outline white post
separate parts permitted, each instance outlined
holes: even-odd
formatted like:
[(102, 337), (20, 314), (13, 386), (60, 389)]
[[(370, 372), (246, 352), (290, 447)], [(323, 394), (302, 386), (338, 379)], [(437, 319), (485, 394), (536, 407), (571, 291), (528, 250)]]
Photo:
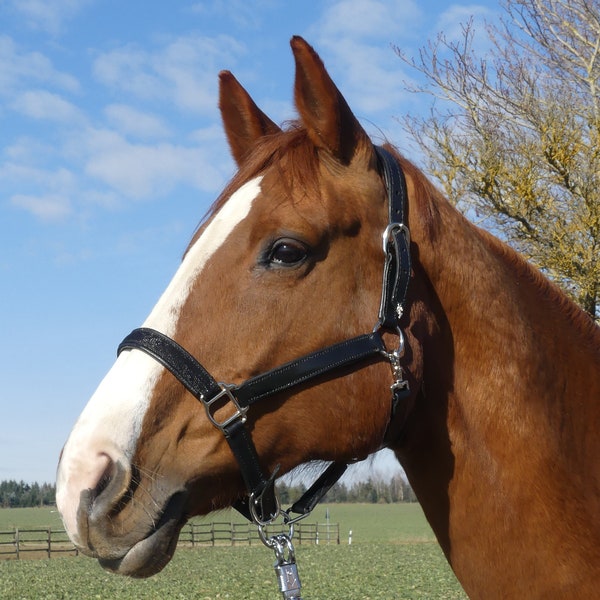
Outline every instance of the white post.
[(348, 545), (351, 545), (352, 543), (352, 532), (353, 534), (352, 530), (349, 530)]

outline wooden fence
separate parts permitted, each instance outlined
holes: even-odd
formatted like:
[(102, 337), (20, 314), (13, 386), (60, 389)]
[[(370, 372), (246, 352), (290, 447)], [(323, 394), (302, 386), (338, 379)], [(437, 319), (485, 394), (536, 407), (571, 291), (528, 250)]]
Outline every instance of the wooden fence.
[[(188, 523), (182, 530), (179, 540), (179, 545), (197, 546), (202, 545), (221, 545), (252, 544), (261, 543), (255, 526), (249, 523), (212, 522), (214, 523)], [(294, 544), (340, 544), (340, 531), (338, 523), (299, 523), (294, 527)], [(267, 528), (268, 536), (278, 532)]]
[(47, 528), (15, 528), (11, 530), (0, 530), (0, 559), (49, 558), (58, 554), (65, 554), (76, 555), (78, 552), (69, 539), (64, 529)]
[[(69, 539), (64, 529), (48, 528), (16, 528), (9, 530), (0, 530), (0, 559), (47, 558), (58, 555), (77, 555), (78, 552)], [(190, 547), (244, 544), (248, 545), (261, 543), (255, 526), (249, 523), (213, 522), (209, 523), (191, 523), (186, 524), (180, 534), (178, 546)], [(299, 523), (295, 525), (294, 544), (340, 544), (340, 531), (338, 523)], [(278, 532), (267, 529), (269, 536)]]

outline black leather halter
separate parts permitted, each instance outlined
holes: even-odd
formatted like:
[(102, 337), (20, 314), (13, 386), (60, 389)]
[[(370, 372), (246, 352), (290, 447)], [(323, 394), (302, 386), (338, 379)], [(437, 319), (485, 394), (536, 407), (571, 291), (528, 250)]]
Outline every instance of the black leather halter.
[[(386, 149), (375, 147), (388, 194), (389, 208), (389, 223), (383, 235), (383, 246), (386, 257), (378, 322), (372, 333), (355, 337), (306, 355), (249, 379), (238, 385), (217, 382), (196, 359), (175, 341), (157, 331), (147, 328), (136, 329), (123, 340), (118, 349), (118, 354), (125, 350), (137, 349), (149, 354), (170, 371), (205, 407), (209, 420), (224, 434), (238, 463), (249, 495), (235, 507), (250, 519), (260, 524), (268, 523), (278, 516), (280, 511), (274, 489), (277, 470), (269, 477), (265, 477), (253, 442), (245, 423), (248, 410), (257, 401), (355, 364), (384, 359), (389, 360), (392, 366), (395, 382), (391, 387), (393, 407), (408, 394), (408, 384), (403, 378), (400, 362), (403, 346), (403, 336), (399, 324), (405, 305), (407, 289), (411, 273), (408, 229), (405, 223), (407, 196), (405, 178), (395, 158)], [(332, 463), (304, 495), (286, 513), (308, 514), (348, 467), (345, 463)], [(384, 330), (392, 330), (400, 336), (399, 350), (387, 352), (381, 334)], [(234, 414), (222, 421), (217, 418), (216, 411), (229, 403), (235, 410)]]

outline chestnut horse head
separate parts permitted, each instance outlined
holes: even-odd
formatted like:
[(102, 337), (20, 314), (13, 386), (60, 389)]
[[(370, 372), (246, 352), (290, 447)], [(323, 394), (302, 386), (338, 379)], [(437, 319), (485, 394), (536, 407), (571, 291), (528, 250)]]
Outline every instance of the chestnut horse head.
[[(273, 476), (315, 459), (345, 465), (386, 446), (395, 450), (448, 559), (468, 594), (474, 598), (593, 597), (600, 574), (600, 336), (598, 328), (553, 286), (501, 242), (467, 222), (427, 181), (423, 174), (388, 145), (385, 150), (373, 146), (312, 48), (299, 37), (291, 40), (296, 63), (295, 100), (300, 119), (287, 129), (280, 129), (257, 106), (229, 72), (220, 73), (220, 105), (224, 127), (238, 170), (190, 243), (179, 270), (142, 327), (124, 340), (117, 360), (81, 414), (62, 452), (57, 479), (57, 503), (72, 542), (113, 571), (143, 577), (158, 571), (171, 559), (180, 529), (190, 516), (233, 505), (258, 491), (269, 506)], [(408, 199), (407, 213), (390, 234), (390, 214), (395, 194)], [(398, 313), (390, 318), (386, 306), (391, 295)]]

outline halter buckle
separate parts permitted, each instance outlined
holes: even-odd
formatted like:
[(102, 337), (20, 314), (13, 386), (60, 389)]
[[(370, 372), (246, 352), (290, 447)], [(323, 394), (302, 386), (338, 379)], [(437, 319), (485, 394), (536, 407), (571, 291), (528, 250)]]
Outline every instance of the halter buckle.
[[(242, 423), (246, 422), (247, 418), (246, 414), (249, 408), (248, 405), (244, 407), (240, 405), (238, 400), (232, 392), (237, 387), (233, 384), (219, 383), (221, 391), (213, 397), (207, 400), (203, 399), (204, 404), (208, 418), (214, 426), (223, 431), (233, 422), (240, 419)], [(236, 412), (222, 421), (219, 421), (216, 416), (216, 411), (224, 407), (227, 402), (232, 402)]]
[(396, 234), (396, 232), (401, 232), (404, 236), (408, 245), (410, 245), (410, 232), (408, 228), (404, 223), (392, 222), (387, 225), (382, 235), (383, 251), (386, 255), (388, 251), (388, 245), (392, 239), (392, 236)]

